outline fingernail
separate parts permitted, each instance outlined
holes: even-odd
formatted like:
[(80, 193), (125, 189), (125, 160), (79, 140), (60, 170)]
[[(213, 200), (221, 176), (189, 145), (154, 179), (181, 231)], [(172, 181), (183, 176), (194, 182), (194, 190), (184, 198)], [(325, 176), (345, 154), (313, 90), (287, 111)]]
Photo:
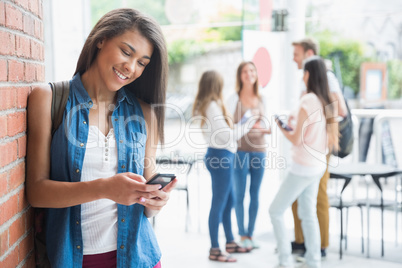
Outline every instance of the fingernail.
[(159, 185), (158, 189), (161, 189), (162, 187), (162, 185)]
[(144, 203), (146, 200), (144, 197), (141, 197), (140, 200), (140, 202)]

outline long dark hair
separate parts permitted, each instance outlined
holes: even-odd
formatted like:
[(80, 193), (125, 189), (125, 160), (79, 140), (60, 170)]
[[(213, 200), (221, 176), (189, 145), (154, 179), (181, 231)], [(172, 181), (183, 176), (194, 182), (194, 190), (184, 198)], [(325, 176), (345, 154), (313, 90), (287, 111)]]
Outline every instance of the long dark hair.
[(167, 50), (166, 45), (162, 31), (157, 22), (151, 18), (134, 9), (128, 8), (121, 8), (110, 11), (101, 18), (93, 28), (86, 41), (81, 52), (74, 75), (78, 73), (82, 74), (90, 68), (96, 58), (98, 53), (98, 49), (97, 45), (100, 41), (110, 39), (123, 34), (129, 30), (137, 30), (152, 44), (154, 48), (151, 60), (140, 77), (125, 87), (129, 90), (138, 98), (151, 105), (155, 112), (158, 124), (158, 133), (159, 139), (163, 144), (164, 140), (164, 130), (165, 108), (168, 69)]
[(307, 83), (307, 93), (314, 93), (318, 97), (322, 104), (324, 114), (327, 122), (326, 127), (328, 135), (328, 145), (330, 149), (338, 149), (338, 142), (339, 134), (338, 125), (336, 122), (336, 118), (334, 118), (334, 107), (335, 106), (331, 105), (332, 101), (329, 88), (327, 74), (327, 69), (324, 60), (317, 56), (313, 56), (304, 62), (304, 71), (306, 71), (310, 74)]

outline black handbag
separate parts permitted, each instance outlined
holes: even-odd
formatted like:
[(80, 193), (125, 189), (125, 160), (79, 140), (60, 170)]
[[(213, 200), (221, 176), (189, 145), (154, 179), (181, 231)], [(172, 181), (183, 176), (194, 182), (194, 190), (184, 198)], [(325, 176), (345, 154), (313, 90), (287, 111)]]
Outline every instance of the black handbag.
[(353, 124), (351, 116), (351, 113), (347, 102), (345, 99), (345, 103), (347, 108), (347, 116), (342, 119), (339, 123), (339, 146), (338, 151), (334, 150), (333, 150), (332, 154), (341, 158), (343, 158), (347, 156), (352, 152), (353, 148), (353, 143), (354, 139), (353, 132)]
[[(51, 266), (48, 258), (46, 246), (46, 232), (45, 228), (46, 208), (34, 208), (34, 215), (35, 219), (34, 224), (34, 242), (35, 256), (36, 268), (50, 268)], [(62, 81), (64, 82), (49, 83), (51, 87), (52, 91), (52, 104), (51, 108), (52, 130), (52, 136), (57, 129), (60, 125), (63, 119), (63, 115), (66, 105), (68, 99), (69, 91), (69, 81)]]

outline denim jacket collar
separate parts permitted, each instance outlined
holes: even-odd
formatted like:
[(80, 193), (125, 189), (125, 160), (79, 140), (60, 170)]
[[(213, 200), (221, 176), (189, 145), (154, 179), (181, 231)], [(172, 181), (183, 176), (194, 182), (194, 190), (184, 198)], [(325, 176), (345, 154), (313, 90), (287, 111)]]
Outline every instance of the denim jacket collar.
[[(75, 87), (76, 89), (75, 96), (79, 104), (86, 104), (90, 107), (87, 108), (91, 108), (93, 105), (93, 103), (87, 91), (82, 83), (80, 73), (77, 73), (73, 78), (71, 82), (71, 87)], [(128, 97), (124, 87), (123, 87), (117, 91), (117, 99), (116, 103), (117, 107), (119, 105), (121, 101), (126, 100), (130, 105), (134, 105), (133, 104), (132, 100)]]

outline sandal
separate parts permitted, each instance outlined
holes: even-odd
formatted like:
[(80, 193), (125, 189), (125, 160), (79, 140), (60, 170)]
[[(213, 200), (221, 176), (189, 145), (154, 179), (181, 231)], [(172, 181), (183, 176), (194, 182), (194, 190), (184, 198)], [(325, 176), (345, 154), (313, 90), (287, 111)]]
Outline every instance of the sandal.
[(210, 251), (209, 260), (221, 262), (236, 262), (237, 260), (230, 255), (226, 254), (223, 254), (220, 249), (212, 249), (211, 247)]
[(229, 253), (247, 253), (251, 251), (253, 249), (251, 248), (247, 248), (239, 246), (236, 242), (231, 242), (226, 244), (226, 251)]

